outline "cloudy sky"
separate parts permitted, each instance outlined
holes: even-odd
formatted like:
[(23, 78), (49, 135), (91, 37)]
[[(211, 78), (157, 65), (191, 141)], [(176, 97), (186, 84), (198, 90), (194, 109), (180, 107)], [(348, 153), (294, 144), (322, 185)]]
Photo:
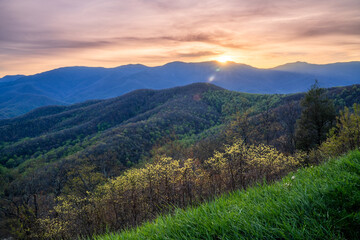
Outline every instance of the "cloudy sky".
[(325, 63), (360, 60), (360, 0), (354, 0), (205, 0), (199, 1), (187, 0), (15, 0), (0, 0), (0, 77), (9, 74), (32, 74), (59, 67), (78, 65), (113, 67), (130, 63), (140, 63), (151, 66), (161, 65), (173, 61), (197, 62), (218, 59), (224, 56), (235, 61), (259, 67), (266, 68), (289, 62), (304, 61), (315, 63)]

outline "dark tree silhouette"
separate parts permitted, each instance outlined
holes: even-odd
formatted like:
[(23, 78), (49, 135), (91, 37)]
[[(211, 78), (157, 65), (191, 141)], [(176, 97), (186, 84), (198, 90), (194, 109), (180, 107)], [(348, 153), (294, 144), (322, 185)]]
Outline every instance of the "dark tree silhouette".
[(326, 138), (328, 132), (334, 123), (336, 114), (334, 105), (332, 100), (328, 99), (325, 89), (319, 87), (318, 82), (316, 81), (314, 83), (301, 101), (302, 110), (300, 119), (297, 122), (297, 126), (295, 136), (297, 149), (308, 151), (321, 144)]

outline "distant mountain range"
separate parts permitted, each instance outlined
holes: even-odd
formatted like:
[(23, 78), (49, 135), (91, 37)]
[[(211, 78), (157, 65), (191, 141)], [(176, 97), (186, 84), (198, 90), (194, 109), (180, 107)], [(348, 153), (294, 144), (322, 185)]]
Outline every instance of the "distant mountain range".
[(337, 63), (321, 65), (311, 64), (300, 62), (286, 64), (270, 69), (259, 69), (247, 65), (230, 62), (223, 64), (214, 61), (197, 63), (172, 62), (158, 67), (148, 67), (140, 64), (132, 65), (126, 65), (114, 68), (76, 67), (65, 67), (29, 76), (17, 75), (0, 78), (0, 119), (9, 118), (23, 114), (37, 107), (49, 105), (66, 105), (92, 99), (105, 99), (118, 96), (136, 89), (162, 89), (185, 85), (197, 82), (208, 82), (230, 90), (252, 93), (292, 93), (306, 91), (317, 78), (321, 87), (345, 86), (360, 83), (360, 62)]

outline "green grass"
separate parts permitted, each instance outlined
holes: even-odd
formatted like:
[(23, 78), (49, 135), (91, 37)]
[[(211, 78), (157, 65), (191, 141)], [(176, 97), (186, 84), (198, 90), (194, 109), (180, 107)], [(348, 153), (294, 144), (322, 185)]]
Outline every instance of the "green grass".
[(160, 217), (154, 221), (143, 225), (137, 228), (119, 233), (111, 233), (101, 236), (92, 237), (97, 240), (104, 239), (186, 239), (192, 240), (201, 239), (315, 239), (360, 239), (360, 151), (354, 151), (339, 159), (331, 160), (320, 166), (300, 170), (294, 174), (290, 174), (281, 181), (273, 184), (253, 187), (243, 191), (237, 191), (195, 208), (190, 208), (186, 210), (178, 210), (172, 215)]

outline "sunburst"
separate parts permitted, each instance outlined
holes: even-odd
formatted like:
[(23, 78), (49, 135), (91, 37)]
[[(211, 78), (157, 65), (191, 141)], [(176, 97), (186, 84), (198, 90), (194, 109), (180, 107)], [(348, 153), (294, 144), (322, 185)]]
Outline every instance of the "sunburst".
[(216, 58), (216, 62), (217, 61), (221, 63), (226, 63), (230, 61), (233, 61), (233, 58), (229, 56), (225, 55), (221, 55), (223, 56), (218, 56), (220, 57)]

